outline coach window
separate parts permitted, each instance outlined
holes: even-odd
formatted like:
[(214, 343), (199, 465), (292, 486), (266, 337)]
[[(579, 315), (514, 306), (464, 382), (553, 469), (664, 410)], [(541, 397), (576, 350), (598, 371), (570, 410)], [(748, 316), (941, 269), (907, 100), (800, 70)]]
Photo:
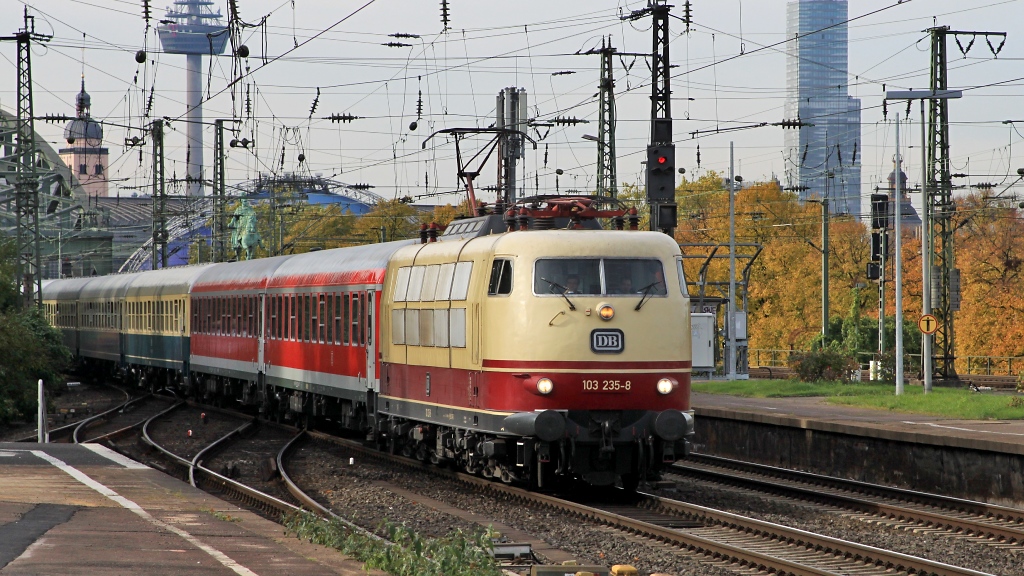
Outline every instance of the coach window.
[(400, 267), (398, 271), (395, 284), (393, 301), (398, 302), (402, 302), (406, 300), (411, 268), (409, 267)]
[(246, 331), (247, 336), (255, 336), (254, 321), (255, 304), (256, 300), (254, 296), (248, 296), (247, 301), (248, 305), (246, 309), (247, 316), (246, 321), (247, 322)]
[(466, 348), (466, 308), (452, 308), (450, 311), (450, 347)]
[(405, 344), (416, 346), (420, 345), (419, 335), (420, 337), (419, 323), (420, 317), (419, 310), (408, 309), (404, 311), (404, 328)]
[(512, 261), (507, 259), (497, 259), (493, 261), (488, 290), (488, 295), (507, 295), (511, 293), (512, 287)]
[(270, 339), (276, 339), (277, 335), (277, 330), (278, 312), (277, 305), (278, 299), (276, 295), (271, 295), (269, 305), (270, 327)]
[(274, 337), (277, 339), (282, 339), (283, 335), (284, 304), (282, 295), (276, 295), (274, 298), (274, 303), (273, 310), (276, 315), (276, 323), (273, 329)]
[(405, 345), (405, 321), (406, 309), (394, 309), (392, 312), (392, 325), (391, 323), (392, 341), (394, 345)]
[(676, 256), (676, 264), (677, 274), (680, 285), (682, 295), (688, 297), (688, 289), (685, 277), (682, 260), (682, 256)]
[(327, 332), (327, 328), (331, 323), (328, 316), (327, 305), (327, 299), (331, 296), (323, 294), (319, 294), (319, 341), (322, 343), (331, 343), (332, 337)]
[(310, 316), (310, 336), (309, 340), (312, 342), (318, 342), (319, 328), (320, 317), (318, 313), (319, 308), (318, 295), (315, 294), (310, 297), (311, 301)]
[(439, 347), (450, 347), (449, 336), (449, 309), (436, 309), (432, 311), (433, 313), (433, 345)]
[(352, 343), (357, 346), (361, 344), (360, 331), (361, 305), (362, 303), (362, 293), (357, 293), (352, 295)]
[(450, 299), (452, 282), (456, 266), (455, 263), (447, 263), (442, 265), (439, 270), (437, 285), (435, 292), (435, 301), (445, 301)]
[(342, 305), (341, 295), (337, 293), (333, 295), (333, 303), (331, 308), (333, 320), (332, 319), (333, 332), (332, 341), (335, 345), (341, 343), (342, 318), (341, 303)]
[(343, 322), (343, 334), (342, 343), (346, 345), (351, 345), (350, 334), (351, 315), (350, 306), (350, 294), (346, 293), (343, 297), (343, 304), (342, 308), (344, 317)]
[(301, 340), (308, 342), (310, 338), (309, 322), (310, 314), (310, 294), (301, 295), (302, 306), (300, 310)]
[(423, 276), (421, 293), (419, 299), (425, 302), (434, 301), (439, 273), (440, 265), (431, 265), (425, 267)]
[(290, 295), (285, 294), (280, 297), (281, 301), (281, 310), (279, 322), (280, 324), (280, 338), (283, 340), (288, 340), (290, 332), (289, 328), (290, 320)]
[(406, 301), (419, 301), (422, 288), (425, 270), (425, 266), (414, 266), (411, 271), (410, 275), (409, 286), (406, 296)]
[(468, 293), (469, 286), (473, 264), (472, 262), (458, 262), (455, 267), (450, 298), (452, 300), (466, 300)]
[(278, 295), (277, 298), (277, 307), (276, 305), (278, 316), (277, 327), (276, 331), (278, 339), (285, 339), (285, 326), (287, 314), (286, 299), (284, 295)]

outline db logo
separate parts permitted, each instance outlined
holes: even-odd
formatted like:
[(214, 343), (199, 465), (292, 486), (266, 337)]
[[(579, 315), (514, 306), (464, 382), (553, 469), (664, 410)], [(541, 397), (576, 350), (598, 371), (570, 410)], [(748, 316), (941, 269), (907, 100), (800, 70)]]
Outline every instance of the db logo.
[(594, 353), (621, 353), (624, 349), (624, 336), (622, 331), (617, 329), (605, 329), (603, 330), (593, 330), (591, 334), (591, 348)]

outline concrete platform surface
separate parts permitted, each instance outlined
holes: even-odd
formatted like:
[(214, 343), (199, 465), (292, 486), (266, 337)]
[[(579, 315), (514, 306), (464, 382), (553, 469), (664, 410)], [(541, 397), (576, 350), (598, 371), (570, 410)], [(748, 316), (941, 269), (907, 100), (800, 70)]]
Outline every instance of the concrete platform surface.
[(98, 445), (0, 443), (0, 575), (235, 575), (244, 576), (285, 574), (291, 576), (334, 574), (348, 576), (384, 573), (364, 571), (361, 564), (332, 549), (316, 546), (284, 534), (283, 527)]
[(830, 432), (917, 443), (1024, 455), (1024, 420), (960, 420), (927, 415), (911, 414), (832, 405), (819, 398), (751, 398), (701, 393), (693, 393), (691, 401), (697, 416), (741, 420)]

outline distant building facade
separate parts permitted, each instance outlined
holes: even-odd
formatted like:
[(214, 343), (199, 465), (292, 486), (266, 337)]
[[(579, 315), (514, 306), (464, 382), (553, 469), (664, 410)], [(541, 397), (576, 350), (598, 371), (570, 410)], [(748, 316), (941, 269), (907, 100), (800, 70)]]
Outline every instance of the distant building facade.
[(58, 150), (62, 160), (69, 168), (81, 187), (82, 194), (91, 197), (108, 197), (109, 193), (107, 172), (109, 159), (108, 149), (103, 146), (103, 125), (91, 118), (91, 98), (85, 90), (85, 84), (83, 79), (80, 93), (76, 97), (76, 118), (67, 124), (63, 135), (69, 146)]
[(848, 55), (848, 0), (792, 0), (787, 3), (786, 23), (787, 43), (786, 72), (787, 94), (785, 109), (786, 120), (799, 119), (814, 126), (784, 130), (785, 162), (784, 186), (798, 188), (801, 199), (828, 197), (833, 213), (861, 214), (861, 180), (860, 99), (849, 96)]

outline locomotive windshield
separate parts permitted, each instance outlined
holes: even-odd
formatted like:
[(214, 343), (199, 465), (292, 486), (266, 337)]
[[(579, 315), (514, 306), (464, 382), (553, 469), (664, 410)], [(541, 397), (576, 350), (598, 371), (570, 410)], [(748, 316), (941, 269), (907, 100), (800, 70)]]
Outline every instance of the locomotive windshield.
[(656, 259), (568, 258), (536, 260), (534, 275), (534, 293), (538, 295), (556, 294), (607, 295), (634, 295), (643, 293), (658, 296), (667, 294), (662, 263)]

